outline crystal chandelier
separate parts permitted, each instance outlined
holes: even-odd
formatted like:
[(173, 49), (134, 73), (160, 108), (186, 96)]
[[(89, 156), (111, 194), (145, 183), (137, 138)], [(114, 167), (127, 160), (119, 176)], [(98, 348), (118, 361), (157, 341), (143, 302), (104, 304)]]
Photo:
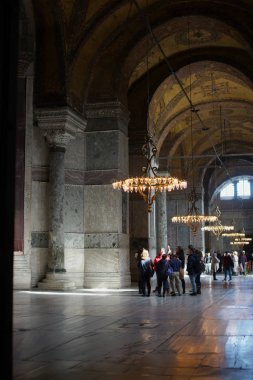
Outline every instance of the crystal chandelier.
[(142, 168), (144, 175), (140, 177), (136, 177), (130, 178), (112, 183), (114, 189), (122, 190), (129, 193), (139, 193), (147, 204), (148, 213), (152, 211), (152, 206), (158, 194), (165, 191), (181, 190), (187, 188), (187, 182), (184, 180), (180, 180), (176, 177), (164, 176), (157, 176), (157, 170), (158, 170), (156, 166), (154, 166), (157, 149), (154, 143), (150, 134), (148, 133), (145, 139), (145, 143), (142, 148), (142, 155), (146, 158), (147, 162), (146, 166)]
[(171, 219), (173, 223), (184, 223), (188, 225), (188, 226), (191, 230), (194, 236), (195, 235), (196, 235), (198, 230), (204, 221), (205, 222), (214, 222), (218, 219), (217, 216), (200, 215), (199, 209), (196, 205), (198, 198), (196, 193), (195, 188), (193, 188), (188, 197), (189, 203), (189, 207), (187, 215), (183, 216), (175, 216)]

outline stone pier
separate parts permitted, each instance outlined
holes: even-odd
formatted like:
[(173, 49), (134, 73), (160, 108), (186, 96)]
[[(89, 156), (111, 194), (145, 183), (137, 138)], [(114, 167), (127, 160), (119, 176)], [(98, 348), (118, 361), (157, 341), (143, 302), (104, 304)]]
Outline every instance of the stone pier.
[(48, 271), (45, 279), (38, 283), (38, 287), (43, 289), (62, 290), (67, 290), (76, 288), (74, 282), (69, 280), (67, 276), (64, 261), (64, 201), (65, 191), (64, 168), (65, 151), (70, 140), (75, 138), (75, 133), (84, 129), (85, 125), (83, 120), (73, 111), (68, 108), (54, 110), (42, 110), (36, 113), (39, 126), (42, 130), (49, 147), (49, 185), (48, 189), (49, 221), (49, 240), (48, 261), (47, 263)]

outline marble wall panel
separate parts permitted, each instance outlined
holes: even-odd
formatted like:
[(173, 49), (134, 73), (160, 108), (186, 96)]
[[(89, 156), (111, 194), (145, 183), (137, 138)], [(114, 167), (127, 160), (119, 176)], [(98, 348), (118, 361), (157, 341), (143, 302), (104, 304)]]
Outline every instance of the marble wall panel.
[(48, 253), (48, 249), (44, 248), (32, 248), (31, 251), (31, 279), (32, 287), (36, 287), (39, 281), (43, 279), (45, 275), (47, 268)]
[(129, 246), (129, 236), (124, 234), (110, 233), (97, 233), (93, 234), (85, 234), (84, 237), (84, 244), (85, 248), (128, 248)]
[(129, 288), (131, 287), (131, 283), (130, 274), (116, 273), (110, 273), (106, 275), (105, 273), (89, 273), (84, 275), (84, 288), (93, 288), (112, 289)]
[(68, 273), (84, 273), (85, 261), (85, 256), (84, 249), (65, 248), (65, 268)]
[(119, 158), (118, 167), (124, 175), (125, 176), (127, 177), (129, 174), (129, 163), (128, 156), (129, 158), (128, 147), (128, 137), (121, 133), (119, 133)]
[(76, 133), (75, 138), (71, 140), (66, 150), (65, 157), (65, 168), (70, 169), (84, 170), (85, 166), (85, 152), (86, 148), (85, 139), (85, 135), (82, 133)]
[(84, 191), (84, 229), (86, 233), (122, 232), (122, 213), (121, 209), (122, 199), (122, 193), (113, 189), (111, 185), (101, 185), (95, 186), (89, 185), (91, 186), (85, 186)]
[(168, 243), (171, 247), (172, 250), (176, 248), (178, 245), (182, 246), (184, 250), (186, 250), (188, 245), (191, 243), (190, 238), (190, 231), (187, 225), (170, 223), (169, 222), (168, 226)]
[(120, 260), (119, 257), (119, 253), (120, 255), (119, 249), (86, 249), (85, 252), (86, 257), (85, 260), (85, 272), (88, 273), (107, 273), (107, 274), (120, 272), (119, 271), (120, 266), (119, 264)]
[(86, 146), (87, 158), (86, 169), (90, 170), (113, 169), (118, 168), (118, 163), (119, 159), (118, 155), (119, 135), (119, 131), (103, 131), (105, 132), (100, 132), (86, 133)]
[(49, 236), (48, 232), (40, 232), (34, 231), (32, 232), (31, 233), (31, 247), (34, 248), (48, 248), (49, 240)]
[(84, 248), (84, 234), (78, 233), (65, 233), (65, 248), (82, 249)]
[(42, 132), (39, 128), (35, 126), (33, 129), (33, 137), (32, 158), (32, 165), (37, 166), (46, 166), (48, 165), (49, 155), (49, 149)]
[(125, 273), (129, 273), (130, 271), (130, 262), (129, 249), (122, 249), (120, 250), (119, 259), (119, 271)]
[(120, 131), (124, 134), (126, 135), (127, 133), (127, 124), (126, 120), (117, 118), (109, 117), (103, 117), (99, 118), (92, 118), (87, 120), (87, 126), (86, 131), (88, 132), (101, 131), (108, 131), (108, 130), (112, 131), (112, 130), (116, 131)]
[(130, 274), (129, 267), (128, 250), (117, 250), (107, 249), (101, 250), (89, 249), (85, 249), (85, 272), (84, 285), (87, 287), (97, 287), (118, 288), (124, 286), (130, 286), (131, 284)]
[(65, 195), (64, 218), (64, 226), (65, 232), (69, 232), (82, 233), (84, 229), (84, 191), (83, 186), (65, 185)]
[(145, 201), (139, 196), (135, 194), (130, 194), (129, 198), (129, 223), (130, 235), (135, 238), (144, 238), (148, 237), (148, 215)]
[(33, 180), (32, 187), (32, 205), (31, 210), (32, 208), (31, 229), (33, 231), (47, 231), (48, 229), (48, 184), (44, 182), (34, 182)]

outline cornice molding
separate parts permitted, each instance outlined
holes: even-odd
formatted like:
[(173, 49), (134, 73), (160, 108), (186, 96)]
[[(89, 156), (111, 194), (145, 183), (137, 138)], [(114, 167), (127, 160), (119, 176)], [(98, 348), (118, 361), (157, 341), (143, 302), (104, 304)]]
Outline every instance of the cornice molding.
[(92, 103), (86, 104), (85, 109), (85, 111), (87, 119), (93, 119), (114, 118), (118, 118), (122, 119), (126, 122), (128, 123), (129, 121), (129, 113), (128, 109), (120, 102), (114, 101), (112, 102), (106, 102)]
[(85, 130), (87, 123), (86, 119), (81, 115), (72, 109), (68, 107), (60, 107), (58, 108), (43, 108), (35, 110), (35, 118), (37, 122), (39, 127), (44, 131), (51, 130), (64, 130), (64, 131), (74, 135), (74, 134), (82, 132)]

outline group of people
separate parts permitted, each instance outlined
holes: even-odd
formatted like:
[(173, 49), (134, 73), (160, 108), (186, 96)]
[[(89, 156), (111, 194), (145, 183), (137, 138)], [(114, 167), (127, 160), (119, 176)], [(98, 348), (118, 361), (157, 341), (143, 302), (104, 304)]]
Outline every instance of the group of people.
[(250, 264), (252, 271), (252, 261), (249, 261), (245, 251), (241, 251), (239, 255), (237, 251), (231, 253), (226, 251), (222, 256), (217, 252), (202, 254), (202, 252), (190, 245), (188, 247), (187, 261), (183, 249), (180, 245), (172, 252), (170, 246), (167, 247), (167, 251), (162, 247), (153, 261), (150, 257), (148, 250), (142, 248), (136, 254), (138, 273), (138, 277), (139, 293), (143, 296), (150, 296), (151, 292), (151, 279), (155, 274), (156, 280), (156, 288), (152, 291), (160, 297), (165, 297), (166, 294), (173, 296), (185, 294), (186, 290), (185, 279), (185, 268), (189, 276), (191, 287), (189, 294), (193, 296), (201, 293), (201, 273), (212, 274), (213, 280), (217, 280), (217, 273), (224, 272), (224, 277), (223, 281), (232, 281), (232, 275), (245, 275), (248, 270), (247, 264)]
[(188, 254), (187, 263), (186, 265), (185, 254), (183, 249), (180, 245), (172, 252), (169, 245), (167, 248), (167, 253), (164, 247), (159, 252), (153, 261), (150, 257), (148, 250), (143, 248), (138, 251), (136, 255), (138, 274), (139, 293), (143, 296), (150, 296), (151, 292), (151, 279), (155, 273), (157, 283), (154, 291), (159, 297), (163, 297), (170, 292), (170, 295), (173, 296), (185, 294), (185, 263), (190, 280), (192, 288), (189, 294), (193, 296), (201, 293), (201, 273), (203, 272), (204, 264), (202, 252), (196, 249), (192, 245), (188, 245)]
[(214, 280), (217, 280), (216, 274), (224, 272), (224, 277), (223, 281), (232, 281), (232, 275), (244, 275), (252, 271), (252, 262), (247, 256), (243, 249), (238, 255), (237, 251), (230, 252), (226, 251), (222, 255), (216, 252), (213, 253), (210, 258), (211, 260), (211, 266)]

